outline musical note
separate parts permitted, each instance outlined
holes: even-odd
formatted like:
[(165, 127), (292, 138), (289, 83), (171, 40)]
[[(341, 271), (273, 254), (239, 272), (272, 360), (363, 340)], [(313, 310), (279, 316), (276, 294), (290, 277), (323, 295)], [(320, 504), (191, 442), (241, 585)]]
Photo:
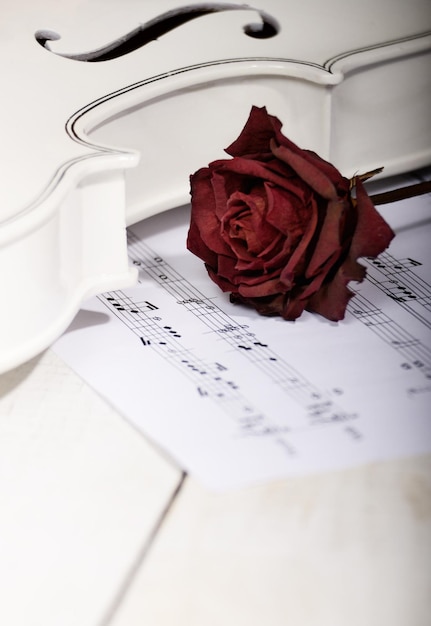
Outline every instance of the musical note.
[[(409, 257), (398, 260), (390, 252), (385, 252), (376, 259), (366, 259), (367, 265), (367, 279), (390, 298), (395, 301), (428, 328), (431, 329), (431, 322), (429, 316), (429, 312), (431, 308), (431, 286), (411, 269), (420, 267), (422, 263)], [(397, 275), (402, 275), (402, 280), (397, 279)], [(382, 276), (387, 279), (382, 281)]]
[[(431, 377), (431, 350), (418, 338), (411, 335), (408, 331), (382, 311), (375, 308), (372, 302), (360, 293), (356, 293), (354, 300), (348, 304), (347, 310), (382, 339), (386, 343), (392, 347), (403, 356), (408, 358), (411, 366), (418, 368), (427, 378)], [(402, 367), (406, 370), (406, 365), (402, 363)]]

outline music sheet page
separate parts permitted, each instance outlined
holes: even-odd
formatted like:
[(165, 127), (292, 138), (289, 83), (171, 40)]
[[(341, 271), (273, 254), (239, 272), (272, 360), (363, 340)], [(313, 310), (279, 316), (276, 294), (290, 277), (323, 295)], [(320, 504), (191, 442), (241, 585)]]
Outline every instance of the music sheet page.
[[(295, 322), (259, 316), (255, 311), (229, 302), (229, 298), (210, 281), (202, 262), (185, 249), (190, 207), (180, 207), (133, 225), (128, 232), (130, 261), (139, 268), (139, 284), (129, 289), (106, 293), (87, 301), (68, 330), (52, 348), (128, 420), (188, 472), (212, 490), (223, 490), (296, 474), (329, 470), (390, 458), (425, 453), (431, 451), (431, 195), (425, 195), (378, 208), (397, 233), (389, 249), (376, 260), (361, 260), (367, 269), (367, 279), (361, 284), (350, 284), (356, 295), (350, 301), (344, 322), (335, 323), (306, 312)], [(405, 176), (396, 183), (417, 182)]]

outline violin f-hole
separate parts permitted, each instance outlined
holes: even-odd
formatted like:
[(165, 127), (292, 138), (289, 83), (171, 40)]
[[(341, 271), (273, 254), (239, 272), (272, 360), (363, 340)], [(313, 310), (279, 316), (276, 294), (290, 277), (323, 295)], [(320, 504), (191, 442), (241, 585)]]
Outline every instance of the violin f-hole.
[(100, 48), (84, 53), (71, 54), (57, 53), (50, 49), (48, 42), (61, 39), (59, 34), (49, 30), (38, 30), (35, 34), (36, 41), (43, 47), (49, 51), (69, 59), (88, 62), (98, 62), (111, 60), (127, 54), (142, 47), (190, 21), (209, 14), (235, 10), (255, 10), (261, 19), (260, 23), (247, 24), (243, 28), (244, 33), (248, 36), (259, 39), (266, 39), (277, 35), (280, 29), (277, 21), (273, 17), (261, 10), (247, 5), (215, 3), (203, 3), (195, 5), (179, 7), (164, 13), (148, 21), (116, 40)]

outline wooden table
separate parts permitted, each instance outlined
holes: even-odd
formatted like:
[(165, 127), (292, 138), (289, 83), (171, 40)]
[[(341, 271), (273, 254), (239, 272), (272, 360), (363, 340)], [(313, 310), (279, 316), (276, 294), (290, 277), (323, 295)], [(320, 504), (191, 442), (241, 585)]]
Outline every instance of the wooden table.
[(0, 378), (0, 623), (5, 626), (429, 626), (431, 622), (431, 456), (394, 460), (341, 471), (285, 480), (219, 495), (209, 492), (175, 466), (165, 455), (133, 428), (65, 365), (53, 352), (49, 351)]

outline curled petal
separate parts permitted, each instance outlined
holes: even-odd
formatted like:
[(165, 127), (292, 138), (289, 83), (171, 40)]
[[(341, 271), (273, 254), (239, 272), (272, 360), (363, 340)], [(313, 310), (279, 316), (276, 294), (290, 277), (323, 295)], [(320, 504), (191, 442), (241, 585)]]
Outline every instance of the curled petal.
[(267, 209), (266, 220), (290, 239), (294, 240), (303, 233), (309, 218), (311, 211), (309, 204), (309, 194), (300, 199), (296, 195), (289, 190), (280, 189), (280, 187), (265, 183), (264, 186), (266, 191), (267, 205)]
[(299, 298), (288, 298), (283, 308), (280, 313), (283, 318), (288, 321), (293, 321), (300, 317), (305, 309), (306, 301)]
[(310, 215), (308, 224), (304, 233), (286, 265), (282, 270), (280, 275), (280, 279), (286, 286), (291, 284), (292, 278), (297, 272), (297, 268), (302, 266), (305, 261), (309, 245), (315, 233), (318, 222), (318, 208), (316, 203), (312, 202), (310, 206)]
[(292, 171), (288, 172), (286, 166), (284, 172), (280, 171), (276, 168), (271, 168), (270, 163), (263, 162), (253, 159), (247, 159), (239, 157), (231, 160), (222, 160), (210, 164), (210, 167), (214, 167), (214, 171), (224, 175), (227, 181), (232, 174), (241, 175), (249, 180), (253, 178), (276, 185), (291, 192), (297, 186), (303, 189), (305, 186), (295, 175), (295, 181), (292, 185)]
[(310, 186), (314, 191), (327, 200), (333, 200), (337, 198), (337, 192), (335, 187), (331, 180), (326, 175), (323, 171), (319, 170), (314, 164), (301, 155), (284, 146), (277, 146), (274, 140), (271, 140), (270, 144), (273, 154), (292, 168), (300, 178)]
[(365, 268), (356, 261), (360, 256), (377, 256), (387, 248), (394, 235), (392, 230), (375, 209), (365, 190), (360, 179), (357, 179), (357, 206), (358, 218), (347, 258), (330, 282), (324, 284), (321, 288), (309, 301), (306, 309), (319, 313), (330, 320), (337, 321), (343, 319), (345, 315), (345, 310), (350, 299), (355, 294), (347, 287), (350, 281), (361, 282), (365, 276), (366, 272)]
[(280, 287), (279, 276), (273, 277), (275, 278), (262, 280), (262, 276), (257, 284), (252, 284), (248, 280), (238, 284), (237, 291), (239, 294), (250, 299), (250, 300), (280, 293)]
[(329, 272), (334, 265), (339, 255), (338, 251), (335, 251), (326, 261), (319, 272), (310, 283), (302, 287), (293, 289), (289, 296), (284, 310), (282, 316), (287, 320), (292, 320), (297, 319), (308, 306), (308, 304), (313, 295), (319, 292), (323, 283)]
[[(222, 220), (226, 210), (229, 197), (226, 188), (225, 179), (216, 169), (212, 171), (212, 175), (210, 181), (211, 186), (214, 197), (214, 211), (218, 221)], [(193, 184), (196, 181), (192, 180), (192, 201), (195, 194)], [(196, 188), (200, 184), (198, 179), (195, 184)], [(196, 198), (198, 203), (200, 198)]]
[(358, 176), (356, 179), (357, 201), (357, 210), (358, 218), (350, 249), (350, 256), (356, 259), (361, 256), (367, 256), (376, 257), (388, 247), (394, 235), (394, 233), (375, 208), (366, 191), (361, 180)]
[(269, 144), (271, 137), (274, 137), (274, 132), (282, 126), (280, 121), (275, 117), (268, 114), (266, 108), (253, 106), (248, 119), (242, 131), (239, 136), (225, 151), (231, 156), (260, 155), (270, 152)]
[(337, 199), (329, 202), (327, 207), (324, 221), (320, 231), (318, 240), (314, 251), (306, 270), (306, 277), (309, 278), (316, 274), (328, 259), (332, 258), (334, 263), (336, 259), (341, 253), (342, 249), (342, 243), (340, 239), (340, 231), (345, 205), (343, 201)]
[(241, 296), (240, 294), (232, 293), (230, 297), (231, 302), (235, 304), (245, 304), (255, 309), (260, 314), (266, 316), (282, 315), (285, 304), (285, 298), (284, 294), (277, 294), (273, 296), (252, 299)]
[(234, 289), (237, 282), (239, 278), (236, 266), (237, 261), (235, 257), (223, 255), (218, 255), (216, 264), (210, 266), (213, 271), (217, 272), (224, 281), (229, 281), (230, 285), (230, 289)]
[(209, 276), (218, 287), (224, 292), (231, 292), (236, 287), (232, 283), (221, 275), (219, 271), (206, 264), (205, 266)]
[(344, 319), (346, 307), (350, 299), (354, 294), (347, 286), (351, 279), (351, 276), (345, 273), (345, 266), (341, 266), (331, 281), (320, 288), (309, 300), (306, 307), (308, 311), (318, 313), (332, 321), (339, 321)]
[(187, 248), (194, 254), (202, 260), (207, 263), (215, 267), (217, 264), (217, 254), (206, 245), (203, 240), (195, 222), (192, 222), (190, 225), (187, 237)]
[(277, 238), (278, 232), (265, 218), (266, 210), (266, 202), (264, 197), (258, 193), (245, 194), (240, 192), (236, 192), (229, 198), (227, 210), (221, 222), (221, 233), (223, 237), (237, 252), (240, 259), (244, 254), (248, 258), (253, 258), (257, 256), (263, 251)]
[(223, 240), (220, 236), (220, 222), (216, 215), (216, 207), (214, 195), (212, 187), (212, 174), (210, 168), (202, 168), (191, 176), (191, 223), (194, 227), (188, 238), (189, 242), (192, 247), (197, 245), (196, 238), (198, 232), (205, 246), (217, 254), (229, 254), (230, 250)]

